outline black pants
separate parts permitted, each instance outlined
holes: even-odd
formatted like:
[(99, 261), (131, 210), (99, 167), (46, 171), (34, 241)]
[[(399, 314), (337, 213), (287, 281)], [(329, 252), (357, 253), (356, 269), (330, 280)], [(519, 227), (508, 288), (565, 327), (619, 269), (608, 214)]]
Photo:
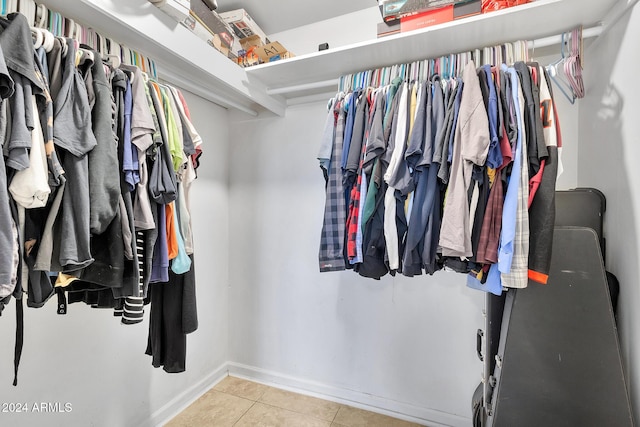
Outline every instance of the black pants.
[(152, 365), (157, 368), (162, 366), (165, 371), (169, 373), (185, 372), (186, 350), (186, 335), (197, 329), (197, 321), (195, 291), (195, 272), (192, 256), (192, 266), (190, 271), (182, 275), (177, 275), (169, 270), (169, 283), (151, 283), (147, 294), (151, 304), (148, 345), (145, 353), (152, 356)]

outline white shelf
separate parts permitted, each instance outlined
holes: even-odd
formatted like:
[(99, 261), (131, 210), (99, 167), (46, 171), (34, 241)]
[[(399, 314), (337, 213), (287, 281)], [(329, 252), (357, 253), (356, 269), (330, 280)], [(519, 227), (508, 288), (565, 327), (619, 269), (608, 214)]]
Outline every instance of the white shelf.
[[(436, 57), (452, 53), (495, 45), (508, 41), (536, 39), (569, 30), (581, 24), (586, 27), (598, 23), (619, 0), (538, 0), (529, 4), (471, 17), (419, 30), (296, 57), (276, 62), (250, 67), (246, 71), (252, 82), (260, 81), (270, 90), (334, 80), (343, 75), (360, 71)], [(300, 91), (291, 91), (286, 97), (292, 98), (300, 95)]]
[(254, 79), (250, 82), (245, 70), (234, 63), (146, 0), (43, 0), (48, 7), (93, 28), (100, 33), (144, 54), (155, 60), (160, 78), (165, 77), (171, 82), (171, 76), (179, 76), (180, 80), (188, 83), (191, 88), (201, 89), (211, 97), (215, 97), (217, 103), (227, 107), (240, 109), (251, 113), (262, 108), (283, 116), (287, 105), (282, 97), (267, 95), (266, 88), (262, 82)]
[[(291, 98), (303, 99), (327, 92), (326, 84), (318, 83), (332, 80), (349, 73), (419, 60), (520, 39), (529, 40), (560, 33), (579, 25), (590, 26), (600, 22), (609, 11), (621, 6), (627, 0), (540, 0), (521, 6), (451, 22), (419, 30), (323, 51), (244, 69), (238, 66), (161, 11), (145, 0), (43, 0), (47, 6), (96, 30), (154, 59), (160, 75), (221, 105), (254, 114), (264, 108), (278, 115), (284, 115)], [(282, 93), (278, 89), (304, 86)]]

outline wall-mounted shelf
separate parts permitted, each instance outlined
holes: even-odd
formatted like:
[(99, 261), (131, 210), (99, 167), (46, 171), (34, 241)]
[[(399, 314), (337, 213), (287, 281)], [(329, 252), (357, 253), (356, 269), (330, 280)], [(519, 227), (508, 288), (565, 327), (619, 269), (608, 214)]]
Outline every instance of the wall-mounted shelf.
[(289, 100), (334, 90), (335, 86), (328, 88), (326, 83), (346, 74), (393, 64), (404, 63), (497, 44), (506, 41), (538, 38), (569, 30), (581, 24), (589, 26), (600, 22), (609, 11), (622, 4), (625, 0), (538, 0), (525, 5), (447, 23), (411, 32), (359, 43), (243, 69), (237, 65), (145, 0), (44, 0), (47, 6), (81, 22), (154, 59), (160, 75), (225, 107), (238, 109), (255, 115), (261, 108), (283, 116)]
[(267, 95), (265, 85), (253, 78), (250, 82), (244, 69), (234, 63), (146, 0), (43, 0), (48, 7), (95, 29), (99, 32), (148, 56), (156, 61), (159, 77), (169, 80), (179, 79), (191, 87), (198, 88), (216, 103), (227, 107), (240, 109), (250, 113), (254, 112), (261, 107), (282, 116), (287, 105), (281, 97)]
[(314, 83), (334, 80), (343, 75), (369, 69), (430, 58), (457, 52), (499, 44), (506, 41), (525, 40), (561, 33), (582, 24), (588, 26), (598, 23), (619, 0), (538, 0), (528, 4), (446, 23), (408, 33), (404, 33), (300, 56), (285, 60), (251, 67), (246, 70), (250, 78), (262, 81), (269, 90), (290, 98), (302, 95), (298, 87), (310, 85), (316, 93), (320, 89)]

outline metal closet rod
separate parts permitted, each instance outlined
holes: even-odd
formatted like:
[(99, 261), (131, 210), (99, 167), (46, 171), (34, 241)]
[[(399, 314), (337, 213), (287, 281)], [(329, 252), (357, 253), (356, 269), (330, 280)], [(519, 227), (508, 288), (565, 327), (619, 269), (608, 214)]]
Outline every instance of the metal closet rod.
[[(339, 79), (330, 79), (311, 83), (280, 87), (276, 88), (268, 88), (266, 91), (268, 95), (275, 95), (306, 91), (321, 88), (333, 88), (339, 85)], [(534, 49), (556, 45), (561, 43), (562, 39), (562, 34), (551, 36), (533, 40), (528, 42), (528, 49)], [(599, 36), (603, 31), (603, 25), (598, 25), (583, 30), (582, 35), (583, 39), (595, 37)]]

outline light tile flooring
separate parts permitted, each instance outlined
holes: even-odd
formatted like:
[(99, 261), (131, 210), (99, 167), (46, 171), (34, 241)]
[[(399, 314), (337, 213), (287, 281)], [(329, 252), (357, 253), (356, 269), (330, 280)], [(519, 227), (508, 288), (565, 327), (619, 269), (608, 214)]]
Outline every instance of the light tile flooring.
[(165, 427), (186, 427), (199, 426), (232, 427), (353, 427), (357, 426), (378, 427), (410, 427), (419, 425), (410, 422), (316, 398), (293, 393), (235, 377), (229, 376), (222, 381), (169, 422)]

